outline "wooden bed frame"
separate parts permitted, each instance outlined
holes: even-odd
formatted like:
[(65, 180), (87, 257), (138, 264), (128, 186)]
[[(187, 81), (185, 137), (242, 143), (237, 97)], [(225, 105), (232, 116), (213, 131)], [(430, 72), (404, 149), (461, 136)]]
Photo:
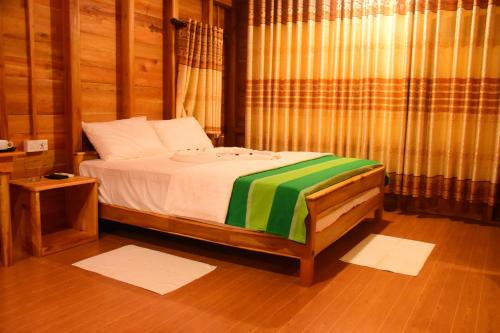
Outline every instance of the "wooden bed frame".
[[(204, 222), (183, 218), (174, 217), (131, 209), (108, 204), (99, 203), (99, 218), (202, 240), (239, 248), (291, 257), (300, 259), (300, 281), (302, 285), (309, 286), (313, 283), (315, 256), (354, 227), (370, 214), (374, 213), (375, 221), (382, 221), (385, 168), (381, 166), (310, 195), (306, 198), (310, 216), (306, 219), (307, 237), (305, 245), (281, 237), (223, 224)], [(360, 205), (353, 208), (323, 230), (316, 231), (317, 221), (344, 204), (357, 195), (375, 187), (380, 187), (380, 193)], [(99, 158), (96, 152), (77, 152), (74, 156), (74, 173), (79, 175), (79, 166), (82, 161)]]

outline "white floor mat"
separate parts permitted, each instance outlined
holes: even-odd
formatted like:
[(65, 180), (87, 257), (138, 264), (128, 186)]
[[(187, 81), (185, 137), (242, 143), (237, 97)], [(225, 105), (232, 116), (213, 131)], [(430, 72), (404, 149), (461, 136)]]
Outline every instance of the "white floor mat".
[(132, 245), (128, 245), (118, 249), (97, 255), (75, 263), (73, 265), (114, 279), (134, 285), (163, 295), (181, 287), (201, 277), (215, 269), (216, 267), (203, 263), (152, 250)]
[(374, 268), (408, 275), (417, 276), (435, 245), (435, 244), (376, 234), (371, 234), (358, 244), (340, 259), (345, 262)]

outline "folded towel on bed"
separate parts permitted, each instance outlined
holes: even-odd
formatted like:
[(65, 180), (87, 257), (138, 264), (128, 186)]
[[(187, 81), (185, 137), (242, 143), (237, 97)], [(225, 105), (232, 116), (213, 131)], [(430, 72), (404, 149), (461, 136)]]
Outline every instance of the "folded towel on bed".
[(330, 155), (317, 158), (262, 172), (240, 177), (234, 182), (226, 223), (235, 226), (243, 227), (256, 231), (262, 231), (284, 237), (302, 243), (306, 242), (306, 231), (305, 220), (308, 214), (305, 196), (347, 179), (380, 165), (380, 162), (351, 158), (343, 158)]

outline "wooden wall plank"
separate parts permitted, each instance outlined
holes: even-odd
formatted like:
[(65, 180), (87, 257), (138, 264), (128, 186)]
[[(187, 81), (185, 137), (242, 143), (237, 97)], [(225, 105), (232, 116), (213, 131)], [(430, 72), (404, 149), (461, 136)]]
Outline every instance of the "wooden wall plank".
[(82, 120), (87, 122), (102, 121), (109, 121), (117, 119), (117, 94), (118, 94), (116, 86), (108, 84), (95, 83), (91, 82), (82, 82), (81, 85), (82, 98), (81, 103), (81, 107), (85, 112), (82, 113)]
[[(53, 156), (66, 156), (66, 132), (71, 130), (65, 126), (64, 101), (64, 66), (63, 43), (63, 32), (60, 28), (62, 21), (62, 9), (63, 1), (48, 1), (33, 0), (33, 34), (34, 38), (33, 57), (33, 103), (37, 109), (30, 116), (36, 120), (36, 134), (31, 137), (48, 140), (48, 151), (41, 154), (42, 164), (47, 163), (48, 172), (69, 170), (65, 159), (61, 160), (50, 157), (53, 150)], [(34, 173), (38, 175), (47, 173), (34, 169)], [(30, 164), (27, 159), (25, 164)], [(28, 28), (27, 34), (31, 33)]]
[(163, 97), (164, 101), (164, 109), (163, 113), (164, 119), (168, 119), (175, 118), (176, 79), (177, 75), (176, 63), (175, 44), (176, 32), (174, 27), (170, 22), (170, 18), (179, 18), (179, 5), (178, 0), (170, 0), (165, 2), (164, 9), (164, 18), (163, 22), (165, 34), (164, 47), (164, 93)]
[(135, 113), (135, 95), (134, 91), (135, 77), (135, 0), (123, 0), (121, 3), (121, 20), (120, 24), (121, 28), (121, 52), (122, 76), (121, 89), (122, 87), (121, 108), (119, 112), (119, 118), (131, 118)]
[(221, 6), (228, 7), (232, 7), (233, 5), (233, 1), (231, 0), (214, 0), (214, 4)]
[(178, 16), (174, 17), (179, 18), (182, 20), (186, 20), (191, 19), (202, 22), (203, 11), (202, 8), (202, 0), (183, 0), (178, 2)]
[(121, 112), (122, 91), (121, 87), (122, 81), (121, 40), (121, 9), (120, 2), (113, 0), (80, 0), (80, 22), (81, 26), (80, 41), (80, 59), (81, 65), (80, 69), (81, 81), (81, 107), (82, 121), (90, 122), (105, 121), (111, 121), (122, 117)]
[(164, 75), (164, 65), (163, 61), (164, 45), (164, 34), (163, 27), (164, 23), (163, 12), (164, 0), (135, 0), (135, 107), (136, 115), (144, 115), (151, 119), (159, 120), (163, 118), (163, 114), (164, 106), (163, 101), (164, 83), (163, 79)]
[[(80, 58), (80, 73), (82, 81), (87, 82), (117, 85), (117, 78), (116, 43), (115, 39), (107, 36), (99, 35), (95, 35), (82, 31), (80, 38), (81, 51)], [(87, 16), (82, 17), (82, 23), (87, 20)]]
[(206, 24), (213, 25), (214, 23), (214, 1), (212, 0), (202, 0), (202, 19), (203, 23), (208, 23)]
[(0, 2), (0, 139), (5, 139), (9, 138), (8, 133), (7, 115), (5, 99), (4, 81), (5, 71), (4, 53), (3, 50), (4, 47), (3, 32), (4, 19), (3, 19), (5, 11), (3, 7), (3, 2)]
[(39, 136), (38, 113), (37, 106), (37, 89), (35, 83), (35, 28), (34, 19), (35, 15), (34, 8), (34, 0), (26, 0), (26, 22), (27, 26), (26, 31), (27, 31), (28, 59), (28, 65), (29, 95), (28, 100), (29, 98), (30, 125), (32, 138), (37, 139)]
[(63, 2), (63, 28), (64, 32), (63, 37), (65, 80), (65, 107), (66, 123), (68, 164), (72, 171), (72, 157), (74, 152), (82, 150), (81, 123), (81, 94), (80, 71), (80, 11), (79, 0), (68, 0)]

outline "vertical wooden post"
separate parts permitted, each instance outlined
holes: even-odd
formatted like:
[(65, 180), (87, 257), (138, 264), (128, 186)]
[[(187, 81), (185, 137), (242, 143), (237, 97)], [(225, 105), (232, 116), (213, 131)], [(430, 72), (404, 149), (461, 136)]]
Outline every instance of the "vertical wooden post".
[(224, 135), (225, 145), (234, 146), (236, 142), (235, 134), (237, 105), (236, 101), (237, 89), (237, 13), (238, 7), (233, 7), (230, 11), (230, 15), (226, 22), (228, 22), (226, 31), (229, 31), (230, 37), (228, 41), (230, 43), (225, 43), (226, 57), (225, 61), (226, 65), (225, 67), (226, 73), (226, 97), (224, 115)]
[(163, 118), (168, 119), (175, 118), (176, 85), (176, 78), (177, 74), (176, 61), (175, 44), (176, 32), (174, 27), (170, 22), (170, 18), (178, 18), (179, 13), (178, 0), (166, 0), (164, 3), (164, 32), (165, 30), (164, 39), (164, 95), (163, 93), (164, 107)]
[(36, 191), (30, 191), (30, 213), (29, 217), (30, 219), (31, 241), (31, 248), (34, 255), (39, 256), (43, 255), (42, 243), (41, 224), (40, 199), (40, 192)]
[(38, 138), (39, 132), (38, 118), (37, 115), (36, 99), (37, 93), (35, 85), (35, 38), (34, 15), (34, 5), (33, 0), (26, 0), (26, 22), (27, 30), (28, 52), (28, 68), (29, 90), (29, 103), (31, 126), (31, 134), (32, 138)]
[(314, 281), (314, 267), (315, 259), (314, 255), (310, 255), (310, 256), (300, 258), (300, 271), (299, 275), (300, 283), (303, 286), (307, 286), (307, 287), (312, 285)]
[(375, 222), (379, 223), (383, 221), (384, 198), (385, 186), (385, 167), (384, 169), (380, 174), (381, 178), (380, 189), (380, 195), (379, 193), (380, 198), (380, 202), (379, 206), (374, 212), (374, 216)]
[(80, 27), (79, 0), (67, 0), (63, 2), (63, 46), (65, 79), (65, 105), (66, 127), (67, 150), (68, 156), (67, 158), (70, 171), (74, 153), (82, 150), (81, 115), (81, 93), (80, 70)]
[(0, 264), (7, 266), (12, 265), (12, 236), (11, 213), (10, 200), (9, 181), (10, 175), (13, 170), (13, 161), (15, 157), (23, 156), (24, 152), (9, 152), (0, 154)]
[(5, 266), (10, 266), (12, 263), (12, 238), (10, 212), (9, 182), (9, 173), (2, 170), (0, 170), (0, 238), (0, 246), (1, 244), (0, 253), (1, 253), (0, 262)]
[(8, 137), (7, 112), (5, 102), (4, 79), (4, 72), (5, 64), (4, 66), (3, 47), (3, 18), (4, 12), (3, 5), (3, 1), (0, 1), (0, 139), (7, 139)]
[(214, 23), (214, 5), (213, 0), (202, 0), (202, 18), (203, 22), (213, 26)]
[(135, 7), (134, 0), (123, 0), (121, 3), (121, 20), (120, 24), (121, 30), (121, 48), (122, 78), (121, 82), (122, 94), (121, 110), (119, 113), (119, 117), (124, 118), (131, 118), (135, 113), (135, 95), (134, 91), (135, 73), (135, 48), (134, 44), (135, 34)]
[(307, 200), (307, 205), (309, 212), (309, 216), (306, 220), (306, 248), (300, 258), (300, 267), (299, 276), (301, 285), (306, 286), (311, 286), (314, 280), (314, 271), (316, 250), (316, 246), (315, 242), (316, 238), (315, 236), (317, 228), (317, 218), (319, 214), (316, 201), (311, 201)]

